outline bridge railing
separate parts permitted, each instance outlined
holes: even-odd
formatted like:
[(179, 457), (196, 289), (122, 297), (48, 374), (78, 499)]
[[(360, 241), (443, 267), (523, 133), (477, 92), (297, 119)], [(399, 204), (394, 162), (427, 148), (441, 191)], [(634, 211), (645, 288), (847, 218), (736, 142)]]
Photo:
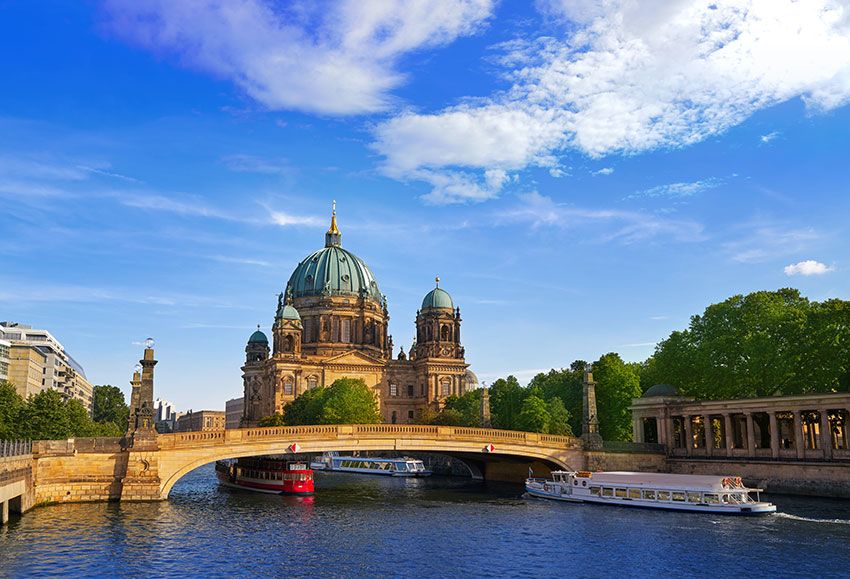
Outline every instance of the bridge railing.
[(424, 437), (439, 440), (474, 440), (540, 446), (538, 445), (572, 448), (581, 448), (581, 441), (575, 437), (483, 428), (421, 425), (365, 424), (361, 425), (320, 425), (264, 427), (176, 433), (160, 435), (158, 439), (160, 448), (172, 448), (244, 443), (273, 439), (289, 439), (293, 442), (308, 440), (330, 440), (350, 438)]
[(13, 457), (31, 455), (32, 453), (32, 442), (27, 440), (0, 440), (0, 458)]

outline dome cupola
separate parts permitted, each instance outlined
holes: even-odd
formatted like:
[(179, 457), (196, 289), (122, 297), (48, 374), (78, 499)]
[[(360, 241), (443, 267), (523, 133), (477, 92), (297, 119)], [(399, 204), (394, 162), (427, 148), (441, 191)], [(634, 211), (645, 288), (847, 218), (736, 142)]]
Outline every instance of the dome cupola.
[(248, 340), (248, 344), (263, 344), (268, 345), (269, 342), (267, 337), (260, 329), (258, 324), (258, 329), (250, 336)]
[(383, 301), (375, 276), (362, 259), (341, 247), (341, 234), (338, 228), (334, 208), (330, 227), (326, 234), (324, 247), (308, 256), (298, 264), (287, 283), (287, 291), (294, 298), (310, 296), (346, 295), (357, 297), (370, 298), (379, 302)]
[(439, 287), (440, 279), (438, 275), (435, 279), (436, 287), (429, 292), (424, 298), (421, 306), (421, 310), (434, 309), (446, 309), (453, 310), (454, 306), (453, 301), (449, 293)]

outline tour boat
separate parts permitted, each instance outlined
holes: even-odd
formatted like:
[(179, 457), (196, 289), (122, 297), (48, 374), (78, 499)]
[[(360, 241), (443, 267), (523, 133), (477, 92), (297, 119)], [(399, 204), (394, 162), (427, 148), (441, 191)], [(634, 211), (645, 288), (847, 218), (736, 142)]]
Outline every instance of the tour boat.
[(433, 472), (425, 468), (424, 463), (420, 460), (406, 457), (394, 458), (371, 458), (351, 456), (339, 456), (335, 453), (324, 453), (321, 457), (311, 462), (310, 467), (314, 470), (368, 474), (402, 477), (428, 477)]
[(261, 458), (241, 458), (234, 461), (216, 461), (216, 472), (220, 482), (224, 486), (267, 493), (290, 495), (312, 495), (314, 491), (313, 471), (309, 469), (305, 462), (259, 457)]
[[(625, 472), (553, 471), (551, 479), (527, 478), (525, 487), (530, 496), (557, 500), (673, 510), (743, 515), (767, 514), (776, 512), (776, 505), (759, 500), (762, 489), (744, 487), (740, 477), (709, 476), (653, 473)], [(755, 493), (755, 500), (750, 494)]]

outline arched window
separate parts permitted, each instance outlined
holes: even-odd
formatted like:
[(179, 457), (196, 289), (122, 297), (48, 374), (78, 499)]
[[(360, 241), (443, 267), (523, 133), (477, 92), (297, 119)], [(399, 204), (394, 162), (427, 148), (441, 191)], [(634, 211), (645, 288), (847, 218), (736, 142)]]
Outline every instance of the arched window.
[(317, 387), (318, 383), (318, 377), (313, 375), (308, 377), (307, 384), (308, 389), (313, 389)]
[(291, 335), (287, 335), (285, 338), (285, 352), (291, 353), (295, 351), (295, 338)]
[(444, 341), (448, 341), (449, 339), (449, 330), (448, 326), (443, 325), (441, 328), (441, 340)]
[(293, 380), (290, 376), (285, 379), (283, 391), (285, 395), (292, 395), (293, 393), (294, 387)]
[(451, 380), (448, 378), (446, 378), (441, 381), (441, 396), (446, 397), (451, 395)]

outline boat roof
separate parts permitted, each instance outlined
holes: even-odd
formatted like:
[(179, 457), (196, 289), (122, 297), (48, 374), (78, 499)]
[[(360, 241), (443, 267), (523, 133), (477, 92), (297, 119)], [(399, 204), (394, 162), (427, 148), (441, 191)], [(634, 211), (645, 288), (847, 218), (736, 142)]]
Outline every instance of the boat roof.
[(678, 474), (617, 471), (610, 472), (593, 472), (591, 478), (592, 482), (599, 484), (624, 485), (679, 490), (700, 490), (705, 491), (724, 490), (723, 479), (735, 477)]

